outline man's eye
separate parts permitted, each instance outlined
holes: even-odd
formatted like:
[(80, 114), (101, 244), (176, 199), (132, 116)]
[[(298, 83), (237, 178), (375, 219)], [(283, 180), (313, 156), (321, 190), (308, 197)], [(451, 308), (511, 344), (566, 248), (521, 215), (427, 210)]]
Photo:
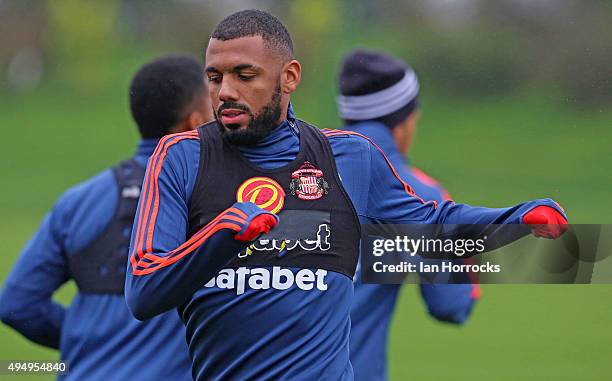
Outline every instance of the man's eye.
[(211, 82), (217, 83), (221, 81), (221, 76), (219, 75), (209, 75), (208, 77), (208, 81)]
[(252, 75), (239, 74), (238, 76), (240, 80), (244, 81), (248, 81), (254, 78), (256, 76)]

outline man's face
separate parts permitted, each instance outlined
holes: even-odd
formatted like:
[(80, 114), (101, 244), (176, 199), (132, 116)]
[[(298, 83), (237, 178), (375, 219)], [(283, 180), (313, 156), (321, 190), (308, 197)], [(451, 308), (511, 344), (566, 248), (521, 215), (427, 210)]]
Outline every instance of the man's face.
[(211, 38), (206, 53), (206, 72), (209, 82), (209, 90), (212, 106), (216, 119), (222, 127), (225, 137), (232, 143), (236, 144), (251, 145), (258, 142), (280, 123), (282, 107), (281, 76), (283, 65), (282, 59), (265, 46), (261, 36), (250, 36), (224, 41)]

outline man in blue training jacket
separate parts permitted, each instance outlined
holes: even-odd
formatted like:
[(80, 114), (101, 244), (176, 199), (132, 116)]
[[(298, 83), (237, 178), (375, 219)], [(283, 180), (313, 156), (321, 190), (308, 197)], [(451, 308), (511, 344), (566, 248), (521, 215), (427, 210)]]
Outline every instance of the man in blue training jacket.
[[(166, 56), (144, 65), (133, 78), (130, 89), (130, 107), (142, 139), (133, 157), (66, 191), (43, 221), (38, 231), (25, 248), (6, 281), (0, 300), (1, 320), (35, 343), (60, 350), (61, 359), (69, 363), (69, 373), (58, 377), (63, 380), (191, 380), (191, 362), (185, 337), (185, 329), (175, 310), (143, 322), (134, 319), (127, 307), (124, 295), (125, 270), (133, 221), (147, 160), (163, 135), (191, 130), (212, 118), (212, 112), (201, 64), (190, 56)], [(79, 291), (68, 308), (54, 302), (51, 296), (62, 284), (73, 279)]]
[[(338, 105), (339, 113), (345, 124), (345, 129), (365, 136), (383, 150), (400, 177), (411, 186), (417, 195), (427, 201), (431, 200), (441, 203), (450, 199), (447, 193), (440, 184), (418, 169), (410, 166), (405, 160), (413, 140), (419, 116), (417, 100), (419, 92), (419, 83), (415, 72), (402, 61), (389, 55), (359, 48), (346, 55), (340, 68)], [(389, 327), (401, 285), (364, 284), (358, 270), (354, 282), (355, 286), (351, 317), (350, 354), (356, 380), (370, 381), (387, 379), (386, 353)], [(460, 324), (467, 319), (479, 294), (478, 284), (428, 284), (422, 283), (421, 293), (431, 315), (441, 321)], [(469, 283), (469, 278), (457, 281)]]
[(125, 291), (128, 306), (137, 318), (146, 319), (177, 307), (185, 325), (195, 380), (353, 380), (349, 354), (350, 310), (353, 294), (353, 279), (359, 251), (361, 223), (478, 223), (483, 224), (522, 223), (535, 212), (538, 216), (539, 234), (554, 237), (561, 235), (566, 221), (563, 210), (550, 199), (530, 201), (509, 208), (491, 209), (444, 202), (438, 204), (422, 201), (402, 179), (397, 176), (382, 152), (368, 140), (352, 132), (319, 130), (295, 118), (289, 99), (301, 81), (301, 64), (293, 58), (292, 40), (285, 26), (275, 17), (260, 10), (245, 10), (229, 15), (214, 28), (206, 52), (206, 72), (216, 120), (193, 131), (162, 138), (148, 165), (134, 225)]

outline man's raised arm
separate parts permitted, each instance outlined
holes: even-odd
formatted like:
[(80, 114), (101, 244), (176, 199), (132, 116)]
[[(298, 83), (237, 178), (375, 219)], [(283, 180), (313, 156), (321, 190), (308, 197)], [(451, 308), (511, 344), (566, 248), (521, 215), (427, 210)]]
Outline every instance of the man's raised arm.
[(197, 131), (181, 134), (171, 135), (161, 140), (148, 164), (132, 234), (125, 288), (125, 294), (128, 306), (137, 319), (146, 319), (176, 307), (187, 301), (193, 293), (209, 280), (236, 255), (258, 236), (276, 225), (278, 217), (250, 203), (236, 203), (222, 212), (188, 239), (188, 203), (197, 165), (191, 171), (193, 158), (188, 145), (198, 138)]
[(563, 210), (557, 203), (550, 199), (540, 199), (526, 202), (507, 208), (493, 208), (477, 207), (446, 201), (441, 203), (425, 202), (413, 193), (409, 185), (403, 181), (381, 151), (371, 143), (370, 150), (371, 179), (369, 192), (367, 214), (369, 219), (394, 224), (475, 224), (482, 225), (505, 224), (529, 224), (534, 235), (550, 238), (556, 238), (564, 232), (567, 224), (567, 219)]

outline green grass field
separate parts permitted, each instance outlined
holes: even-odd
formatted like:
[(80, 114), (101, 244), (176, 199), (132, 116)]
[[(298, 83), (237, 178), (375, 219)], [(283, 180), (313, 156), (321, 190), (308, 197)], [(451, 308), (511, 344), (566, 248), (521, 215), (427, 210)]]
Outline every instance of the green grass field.
[[(496, 99), (462, 100), (441, 98), (426, 94), (423, 100), (423, 116), (413, 155), (413, 163), (443, 182), (457, 201), (488, 206), (503, 206), (532, 198), (553, 197), (563, 205), (574, 223), (610, 223), (612, 176), (612, 113), (597, 109), (572, 111), (547, 96), (526, 95)], [(612, 314), (612, 286), (540, 285), (485, 285), (483, 297), (468, 324), (460, 328), (434, 322), (426, 315), (415, 286), (405, 285), (391, 331), (390, 370), (391, 380), (609, 380), (612, 373), (612, 330), (606, 328)], [(3, 254), (0, 258), (0, 280), (4, 280), (24, 244), (37, 227), (40, 220), (63, 190), (131, 154), (138, 137), (131, 123), (127, 106), (127, 87), (129, 79), (139, 60), (118, 62), (114, 84), (97, 92), (77, 92), (62, 86), (47, 85), (31, 94), (0, 95), (1, 156), (0, 241)], [(0, 326), (0, 359), (56, 359), (58, 353), (31, 344), (8, 328)], [(338, 122), (330, 115), (317, 115), (316, 102), (332, 102), (333, 94), (317, 97), (298, 93), (295, 104), (299, 116), (321, 126), (336, 127)], [(75, 288), (69, 284), (58, 293), (59, 301), (68, 302)]]

